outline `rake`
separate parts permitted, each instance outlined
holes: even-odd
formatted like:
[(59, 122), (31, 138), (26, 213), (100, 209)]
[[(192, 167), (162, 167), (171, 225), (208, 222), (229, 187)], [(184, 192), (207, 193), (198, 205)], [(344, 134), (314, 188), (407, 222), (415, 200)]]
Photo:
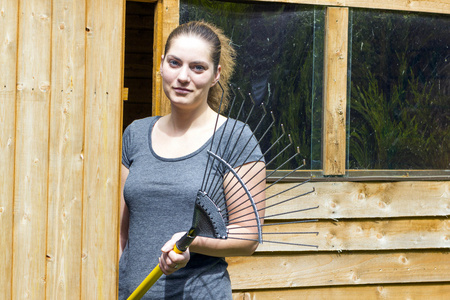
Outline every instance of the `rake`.
[[(232, 99), (225, 123), (220, 126), (227, 129), (231, 134), (225, 135), (225, 129), (218, 133), (218, 124), (221, 108), (218, 113), (210, 147), (202, 185), (197, 194), (192, 224), (191, 228), (185, 234), (174, 246), (174, 251), (180, 253), (185, 252), (197, 236), (219, 239), (235, 239), (255, 241), (261, 244), (266, 243), (272, 243), (292, 245), (303, 247), (318, 248), (316, 245), (279, 241), (264, 238), (268, 235), (284, 234), (295, 235), (309, 234), (318, 235), (318, 232), (287, 232), (265, 233), (262, 227), (296, 223), (313, 222), (318, 220), (301, 220), (278, 223), (268, 223), (264, 224), (264, 220), (276, 219), (281, 216), (316, 209), (318, 206), (286, 211), (270, 215), (264, 213), (269, 209), (296, 200), (315, 191), (313, 187), (306, 192), (298, 192), (299, 188), (310, 180), (301, 181), (293, 186), (257, 201), (253, 200), (263, 195), (278, 183), (305, 166), (305, 160), (297, 163), (300, 153), (299, 148), (294, 146), (291, 136), (286, 133), (282, 123), (280, 136), (266, 149), (256, 161), (249, 163), (244, 174), (238, 175), (241, 167), (232, 167), (239, 161), (245, 161), (267, 135), (275, 125), (275, 119), (272, 113), (267, 111), (265, 102), (257, 103), (249, 93), (246, 97), (239, 88), (237, 93), (230, 87), (234, 95)], [(163, 274), (158, 264), (127, 299), (140, 299)], [(264, 183), (281, 169), (293, 164), (293, 161), (297, 166), (279, 178), (264, 187), (262, 191), (252, 192), (259, 184)], [(249, 127), (249, 122), (256, 116), (259, 120), (252, 130), (254, 134), (247, 141), (242, 141), (246, 147), (237, 147), (237, 141), (242, 137), (244, 130)], [(255, 229), (255, 233), (236, 232), (244, 227)], [(255, 175), (265, 171), (264, 179), (254, 182)], [(277, 201), (277, 197), (288, 192), (291, 196), (287, 199)], [(224, 186), (224, 179), (232, 175), (233, 180), (228, 181), (230, 186)], [(265, 158), (272, 152), (276, 152), (270, 160), (265, 163)], [(276, 163), (283, 155), (289, 157), (281, 163)], [(235, 108), (237, 98), (242, 99), (240, 106)], [(268, 206), (263, 205), (267, 200), (271, 200), (272, 204)], [(269, 171), (265, 168), (274, 165), (278, 165)], [(256, 139), (256, 143), (252, 143), (252, 139)], [(213, 176), (216, 172), (221, 176)], [(226, 200), (233, 198), (232, 202)], [(260, 162), (264, 162), (262, 168)]]

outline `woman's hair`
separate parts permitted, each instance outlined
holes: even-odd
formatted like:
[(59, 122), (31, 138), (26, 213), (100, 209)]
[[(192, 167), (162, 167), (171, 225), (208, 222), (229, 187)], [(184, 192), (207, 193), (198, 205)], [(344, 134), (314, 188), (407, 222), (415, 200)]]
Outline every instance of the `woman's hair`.
[(214, 66), (214, 72), (216, 73), (220, 64), (221, 68), (220, 84), (219, 83), (210, 88), (207, 101), (212, 110), (219, 111), (220, 102), (222, 101), (221, 112), (227, 107), (229, 100), (229, 81), (234, 71), (236, 53), (229, 38), (225, 36), (222, 30), (209, 23), (202, 21), (192, 21), (179, 26), (171, 32), (167, 40), (164, 51), (164, 55), (168, 52), (174, 39), (182, 35), (195, 36), (201, 38), (211, 45), (211, 56)]

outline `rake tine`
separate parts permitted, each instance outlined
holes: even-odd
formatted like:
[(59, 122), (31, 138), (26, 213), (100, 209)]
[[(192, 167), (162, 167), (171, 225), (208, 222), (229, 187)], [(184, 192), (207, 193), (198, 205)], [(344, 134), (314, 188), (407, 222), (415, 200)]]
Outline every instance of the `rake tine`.
[[(317, 245), (313, 245), (297, 243), (287, 242), (274, 241), (268, 240), (262, 240), (261, 244), (266, 243), (271, 243), (287, 245), (300, 246), (315, 248), (317, 249), (318, 247)], [(230, 239), (241, 240), (254, 241), (258, 241), (255, 239), (242, 238), (234, 237), (229, 237)]]

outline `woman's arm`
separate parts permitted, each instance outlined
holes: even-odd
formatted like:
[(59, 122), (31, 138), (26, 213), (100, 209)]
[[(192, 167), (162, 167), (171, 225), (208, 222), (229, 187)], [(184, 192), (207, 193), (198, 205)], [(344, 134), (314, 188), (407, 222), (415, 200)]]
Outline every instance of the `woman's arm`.
[(119, 257), (121, 256), (124, 249), (126, 245), (128, 239), (129, 219), (129, 211), (124, 199), (123, 192), (125, 182), (129, 173), (129, 169), (127, 168), (122, 164), (121, 167), (121, 181), (120, 198), (121, 196), (120, 205), (120, 221), (119, 219), (120, 224), (120, 228), (119, 251)]
[[(222, 257), (233, 256), (252, 255), (258, 246), (258, 242), (256, 241), (233, 239), (233, 237), (247, 239), (258, 239), (258, 230), (253, 210), (250, 206), (248, 197), (235, 177), (230, 173), (224, 179), (225, 194), (227, 197), (227, 204), (229, 212), (234, 207), (238, 206), (241, 209), (236, 209), (234, 214), (229, 219), (236, 219), (233, 224), (228, 226), (231, 237), (225, 240), (201, 237), (196, 238), (190, 247), (190, 251), (211, 256)], [(250, 191), (258, 209), (261, 218), (264, 217), (265, 198), (265, 194), (264, 190), (266, 186), (265, 176), (266, 178), (265, 165), (263, 162), (252, 162), (235, 169), (236, 173), (241, 177)], [(244, 205), (239, 205), (244, 201)], [(246, 207), (246, 209), (241, 208)]]

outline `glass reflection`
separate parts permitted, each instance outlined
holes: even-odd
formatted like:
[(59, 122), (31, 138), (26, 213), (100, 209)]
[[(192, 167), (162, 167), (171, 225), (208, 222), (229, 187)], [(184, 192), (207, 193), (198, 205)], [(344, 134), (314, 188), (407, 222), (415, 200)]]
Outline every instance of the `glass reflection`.
[(428, 14), (352, 9), (350, 23), (351, 82), (350, 87), (349, 147), (348, 168), (353, 169), (450, 169), (450, 129), (449, 125), (450, 117), (450, 18), (446, 16)]
[[(239, 88), (245, 94), (251, 93), (256, 102), (266, 101), (268, 109), (273, 111), (278, 124), (263, 142), (263, 149), (268, 148), (281, 133), (280, 123), (284, 124), (293, 138), (293, 142), (300, 147), (301, 156), (307, 160), (307, 169), (321, 169), (320, 155), (321, 137), (320, 131), (321, 121), (323, 40), (324, 8), (317, 9), (313, 6), (272, 3), (259, 3), (219, 1), (181, 0), (180, 23), (195, 20), (204, 20), (216, 24), (230, 37), (238, 53), (236, 70), (232, 81), (235, 88)], [(285, 161), (288, 157), (279, 157), (277, 161)], [(285, 166), (286, 169), (293, 168), (298, 162), (290, 166)], [(253, 120), (254, 124), (260, 120)], [(280, 152), (276, 150), (271, 153)]]

